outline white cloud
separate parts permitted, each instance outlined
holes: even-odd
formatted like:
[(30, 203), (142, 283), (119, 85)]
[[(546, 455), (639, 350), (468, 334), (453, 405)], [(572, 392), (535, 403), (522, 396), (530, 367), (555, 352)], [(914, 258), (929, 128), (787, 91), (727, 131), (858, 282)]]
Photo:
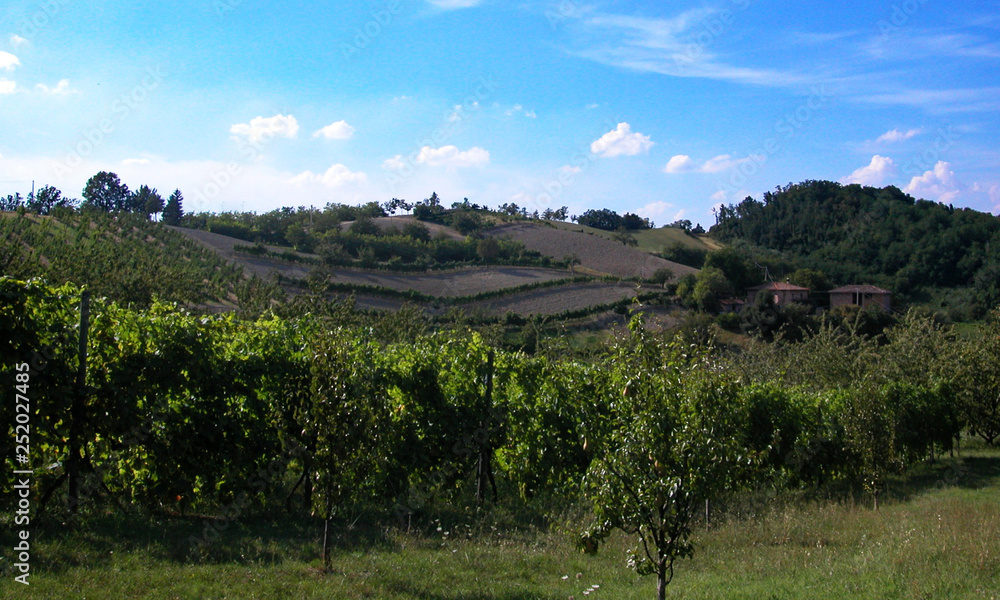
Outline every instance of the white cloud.
[(525, 112), (525, 117), (528, 118), (533, 119), (537, 118), (537, 113), (533, 110)]
[(36, 89), (43, 93), (47, 93), (55, 95), (66, 95), (79, 93), (79, 91), (70, 87), (70, 81), (67, 79), (61, 79), (56, 86), (52, 88), (40, 83), (36, 85)]
[(418, 165), (457, 167), (464, 167), (481, 166), (490, 162), (489, 152), (479, 147), (473, 147), (465, 151), (459, 150), (456, 146), (448, 145), (437, 149), (426, 146), (422, 147), (419, 152), (414, 153), (406, 157), (398, 155), (383, 161), (383, 168), (392, 171), (400, 172)]
[(991, 186), (991, 187), (988, 193), (989, 195), (989, 199), (993, 206), (993, 211), (1000, 211), (1000, 185), (995, 184)]
[(922, 133), (922, 129), (911, 129), (905, 132), (902, 132), (897, 129), (894, 129), (883, 134), (876, 139), (876, 143), (894, 143), (908, 140)]
[(285, 137), (291, 139), (296, 137), (299, 126), (294, 116), (279, 114), (269, 118), (259, 117), (254, 118), (247, 124), (235, 124), (230, 128), (230, 132), (236, 135), (246, 137), (248, 141), (256, 143), (272, 137)]
[(950, 203), (957, 199), (961, 191), (961, 185), (956, 178), (950, 163), (943, 161), (938, 161), (932, 170), (926, 171), (923, 175), (913, 177), (903, 191), (918, 198), (935, 200), (944, 203)]
[(637, 214), (645, 218), (652, 220), (659, 220), (674, 209), (674, 204), (663, 201), (656, 201), (645, 205), (636, 211)]
[(600, 105), (599, 103), (590, 103), (584, 107), (588, 110), (592, 110), (597, 108), (601, 106)]
[[(449, 122), (456, 122), (468, 116), (465, 112), (466, 110), (466, 106), (459, 104), (454, 106), (454, 109), (448, 118)], [(468, 109), (474, 112), (479, 110), (479, 101), (474, 101), (468, 105)]]
[(356, 130), (353, 126), (349, 125), (344, 119), (330, 124), (313, 133), (313, 137), (323, 137), (327, 139), (346, 140), (352, 137)]
[(17, 56), (4, 51), (0, 51), (0, 70), (8, 71), (8, 72), (13, 70), (21, 64)]
[(672, 174), (697, 171), (703, 173), (718, 173), (727, 171), (745, 163), (755, 161), (762, 164), (766, 159), (764, 156), (752, 155), (745, 158), (737, 159), (728, 154), (722, 154), (708, 160), (700, 166), (696, 166), (690, 157), (686, 155), (676, 155), (671, 158), (664, 169), (665, 173)]
[(427, 0), (431, 5), (448, 10), (474, 7), (481, 3), (481, 0)]
[(740, 159), (734, 159), (728, 154), (723, 154), (712, 158), (704, 163), (699, 169), (700, 172), (707, 173), (717, 173), (727, 171), (742, 164), (754, 161), (763, 162), (766, 157), (753, 155)]
[(14, 48), (18, 48), (29, 44), (29, 40), (23, 37), (16, 34), (11, 34), (9, 39), (10, 43)]
[(417, 163), (433, 166), (443, 166), (460, 167), (479, 166), (490, 162), (489, 152), (479, 147), (473, 147), (466, 151), (461, 151), (455, 146), (449, 145), (436, 149), (426, 146), (422, 148), (416, 158)]
[(849, 184), (860, 184), (864, 186), (879, 186), (883, 185), (885, 181), (896, 173), (896, 166), (894, 162), (891, 158), (878, 155), (874, 155), (868, 165), (857, 169), (850, 175), (842, 179), (840, 183)]
[(578, 166), (565, 165), (559, 168), (558, 171), (560, 174), (571, 175), (579, 174), (582, 170), (582, 168)]
[(150, 160), (146, 158), (130, 158), (122, 160), (122, 164), (127, 166), (132, 165), (145, 165), (150, 163)]
[(306, 171), (290, 179), (290, 182), (299, 185), (314, 184), (318, 183), (328, 187), (340, 187), (349, 184), (363, 184), (367, 182), (367, 175), (362, 172), (352, 172), (349, 168), (342, 164), (333, 164), (323, 175), (318, 175), (310, 171)]
[(632, 132), (630, 126), (626, 121), (618, 124), (617, 128), (609, 132), (591, 144), (591, 152), (597, 155), (605, 157), (615, 157), (620, 155), (631, 156), (648, 153), (649, 149), (655, 144), (650, 141), (650, 137), (637, 132)]
[(15, 81), (8, 80), (4, 79), (0, 79), (0, 95), (13, 94), (16, 90), (17, 85)]
[(664, 172), (669, 174), (686, 172), (694, 170), (694, 163), (688, 155), (674, 155), (668, 162), (664, 170)]

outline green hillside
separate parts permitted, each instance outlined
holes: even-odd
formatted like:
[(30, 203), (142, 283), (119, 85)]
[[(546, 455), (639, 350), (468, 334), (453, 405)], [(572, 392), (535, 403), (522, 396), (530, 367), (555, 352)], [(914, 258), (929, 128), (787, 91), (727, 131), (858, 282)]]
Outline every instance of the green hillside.
[[(952, 302), (960, 299), (971, 316), (980, 316), (1000, 303), (1000, 219), (988, 213), (913, 198), (894, 187), (876, 188), (822, 181), (808, 181), (765, 193), (762, 201), (749, 198), (736, 205), (722, 207), (711, 235), (722, 242), (746, 246), (749, 252), (770, 253), (774, 263), (820, 270), (835, 284), (873, 283), (913, 298), (945, 297)], [(959, 294), (940, 290), (963, 290)]]
[(0, 273), (19, 279), (40, 278), (54, 284), (71, 283), (87, 286), (94, 294), (141, 306), (148, 306), (155, 298), (187, 304), (217, 304), (233, 306), (247, 286), (241, 268), (225, 262), (215, 253), (157, 223), (151, 222), (142, 215), (63, 211), (57, 216), (42, 216), (29, 213), (8, 212), (0, 214)]

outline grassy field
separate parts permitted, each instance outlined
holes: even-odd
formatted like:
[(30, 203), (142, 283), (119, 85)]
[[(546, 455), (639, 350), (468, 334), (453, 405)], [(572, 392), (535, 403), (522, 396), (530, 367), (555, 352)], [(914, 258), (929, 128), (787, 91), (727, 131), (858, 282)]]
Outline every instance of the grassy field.
[[(30, 588), (13, 582), (9, 549), (14, 545), (9, 520), (0, 530), (4, 570), (0, 585), (0, 598), (201, 599), (258, 598), (359, 598), (449, 600), (466, 599), (489, 600), (593, 598), (626, 599), (655, 597), (655, 581), (638, 577), (624, 567), (625, 539), (615, 538), (594, 556), (580, 554), (572, 545), (571, 527), (536, 528), (506, 524), (495, 529), (484, 519), (426, 524), (420, 532), (406, 533), (395, 527), (338, 529), (330, 574), (320, 572), (321, 532), (316, 522), (302, 519), (232, 523), (210, 546), (200, 551), (188, 541), (203, 530), (204, 522), (196, 519), (132, 518), (113, 516), (90, 517), (72, 526), (51, 522), (35, 529)], [(793, 599), (895, 599), (960, 598), (996, 600), (1000, 593), (1000, 451), (965, 450), (962, 457), (920, 466), (916, 475), (891, 485), (891, 498), (877, 513), (863, 503), (792, 499), (746, 509), (696, 532), (696, 558), (680, 562), (667, 594), (670, 598)]]

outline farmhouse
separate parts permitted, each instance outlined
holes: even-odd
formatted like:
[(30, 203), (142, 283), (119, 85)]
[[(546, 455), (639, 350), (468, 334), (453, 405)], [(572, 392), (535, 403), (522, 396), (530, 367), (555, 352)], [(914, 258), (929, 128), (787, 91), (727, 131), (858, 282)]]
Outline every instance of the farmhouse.
[(845, 285), (830, 291), (830, 306), (855, 305), (863, 307), (870, 306), (877, 306), (885, 310), (890, 310), (891, 302), (891, 292), (887, 290), (871, 285)]
[(747, 289), (747, 303), (751, 304), (755, 302), (760, 293), (772, 296), (774, 304), (778, 306), (794, 302), (806, 303), (808, 300), (810, 289), (785, 282), (769, 282), (769, 283), (753, 287)]

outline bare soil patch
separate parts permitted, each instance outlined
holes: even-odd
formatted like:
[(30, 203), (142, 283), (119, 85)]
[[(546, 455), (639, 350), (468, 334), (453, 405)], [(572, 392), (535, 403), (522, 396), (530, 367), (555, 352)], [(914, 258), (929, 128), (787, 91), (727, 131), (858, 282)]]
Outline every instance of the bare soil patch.
[(488, 233), (497, 238), (508, 237), (524, 244), (529, 249), (557, 259), (562, 259), (570, 255), (576, 255), (581, 261), (580, 266), (604, 274), (620, 277), (650, 277), (657, 270), (663, 268), (670, 269), (675, 278), (691, 273), (696, 273), (696, 269), (657, 257), (620, 243), (598, 236), (528, 223), (519, 223), (495, 228)]

